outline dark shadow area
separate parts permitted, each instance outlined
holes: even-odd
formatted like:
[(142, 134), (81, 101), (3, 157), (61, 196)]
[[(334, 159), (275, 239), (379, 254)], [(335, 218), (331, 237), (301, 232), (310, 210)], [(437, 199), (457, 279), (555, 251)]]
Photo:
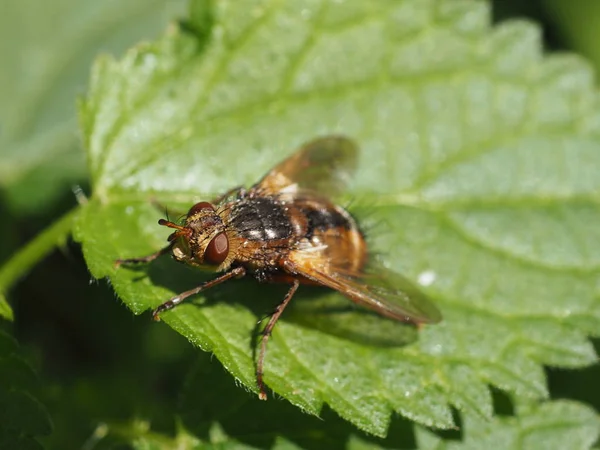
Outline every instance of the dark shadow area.
[(560, 34), (550, 19), (544, 6), (540, 0), (531, 0), (527, 1), (517, 0), (492, 0), (492, 19), (494, 24), (498, 24), (511, 19), (527, 19), (536, 22), (542, 32), (544, 50), (549, 51), (566, 50), (568, 48), (560, 37)]
[[(557, 368), (546, 368), (548, 379), (549, 390), (553, 399), (563, 399), (563, 398), (580, 401), (593, 407), (596, 411), (600, 411), (600, 365), (596, 364), (587, 368), (574, 370)], [(592, 340), (597, 355), (600, 353), (600, 338), (596, 338)]]
[(79, 246), (71, 243), (61, 252), (55, 252), (33, 270), (11, 295), (15, 308), (14, 334), (23, 347), (24, 351), (44, 382), (44, 392), (40, 399), (48, 409), (54, 422), (54, 433), (43, 442), (49, 448), (73, 448), (86, 442), (100, 423), (127, 423), (135, 418), (151, 421), (153, 429), (170, 433), (176, 432), (173, 414), (177, 397), (190, 363), (197, 352), (184, 338), (166, 326), (154, 323), (147, 316), (135, 317), (116, 298), (112, 290), (104, 280), (92, 280), (86, 268)]
[(206, 1), (202, 2), (189, 2), (188, 10), (189, 12), (189, 19), (178, 20), (179, 26), (186, 32), (195, 35), (198, 41), (200, 53), (209, 44), (209, 40), (214, 23), (215, 17), (214, 19), (213, 3)]
[(283, 400), (273, 399), (261, 402), (254, 394), (242, 392), (218, 362), (205, 354), (200, 354), (197, 360), (195, 368), (191, 371), (182, 394), (179, 409), (184, 427), (201, 439), (208, 439), (212, 422), (217, 421), (227, 435), (240, 442), (260, 448), (271, 448), (279, 436), (303, 448), (336, 450), (347, 448), (351, 440), (361, 440), (367, 445), (371, 443), (386, 448), (407, 449), (416, 447), (413, 425), (407, 420), (394, 416), (386, 439), (382, 439), (363, 433), (341, 418), (326, 406), (321, 413), (320, 418), (301, 412), (298, 408)]
[(286, 319), (291, 322), (364, 345), (379, 347), (401, 347), (415, 342), (418, 338), (418, 330), (414, 325), (396, 321), (384, 317), (374, 312), (357, 306), (348, 299), (325, 288), (307, 287), (302, 287), (286, 315)]
[(510, 396), (506, 392), (499, 389), (493, 386), (488, 386), (491, 391), (494, 411), (494, 414), (498, 416), (515, 416), (514, 405)]

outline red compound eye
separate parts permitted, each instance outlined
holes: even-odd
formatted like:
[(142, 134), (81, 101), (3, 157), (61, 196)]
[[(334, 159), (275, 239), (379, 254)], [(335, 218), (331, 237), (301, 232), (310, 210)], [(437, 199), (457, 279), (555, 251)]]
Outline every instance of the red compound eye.
[(211, 240), (206, 249), (204, 255), (204, 261), (208, 264), (214, 265), (218, 265), (222, 263), (227, 257), (229, 250), (229, 244), (228, 239), (225, 233), (221, 232)]
[(188, 216), (194, 215), (202, 210), (207, 209), (211, 211), (215, 211), (213, 205), (208, 202), (199, 202), (192, 206), (188, 212)]

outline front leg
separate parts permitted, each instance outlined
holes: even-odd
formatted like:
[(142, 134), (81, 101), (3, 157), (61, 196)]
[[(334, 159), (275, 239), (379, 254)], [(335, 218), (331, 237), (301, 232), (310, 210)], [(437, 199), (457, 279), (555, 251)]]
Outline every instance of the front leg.
[(246, 273), (246, 268), (239, 266), (227, 272), (212, 280), (206, 282), (192, 289), (179, 294), (158, 306), (152, 313), (153, 318), (156, 322), (160, 320), (159, 314), (165, 311), (172, 309), (189, 297), (219, 284), (230, 279), (243, 277)]
[(148, 255), (144, 257), (124, 259), (119, 259), (115, 260), (115, 267), (118, 267), (123, 264), (133, 264), (148, 263), (156, 259), (160, 256), (164, 254), (168, 253), (172, 250), (173, 242), (167, 246), (152, 254)]

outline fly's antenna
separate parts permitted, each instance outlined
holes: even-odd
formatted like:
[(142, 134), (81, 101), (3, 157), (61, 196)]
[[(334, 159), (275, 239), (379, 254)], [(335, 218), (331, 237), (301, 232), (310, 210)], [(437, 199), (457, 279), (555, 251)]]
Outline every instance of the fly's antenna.
[(189, 227), (181, 226), (177, 224), (170, 221), (161, 218), (158, 222), (159, 225), (168, 227), (177, 230), (176, 232), (169, 236), (168, 240), (171, 242), (175, 239), (180, 236), (185, 236), (189, 239), (192, 235), (192, 231)]

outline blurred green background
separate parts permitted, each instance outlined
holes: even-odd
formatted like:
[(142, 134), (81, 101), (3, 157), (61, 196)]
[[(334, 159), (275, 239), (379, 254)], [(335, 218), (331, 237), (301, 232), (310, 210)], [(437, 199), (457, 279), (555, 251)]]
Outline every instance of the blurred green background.
[[(135, 317), (121, 304), (105, 281), (91, 280), (77, 244), (69, 243), (49, 256), (7, 294), (16, 314), (14, 323), (0, 321), (1, 329), (18, 341), (18, 354), (38, 373), (38, 380), (27, 385), (31, 393), (46, 407), (55, 427), (51, 434), (37, 438), (46, 448), (98, 448), (126, 441), (145, 430), (148, 420), (154, 429), (171, 436), (176, 428), (171, 412), (178, 408), (181, 386), (189, 382), (199, 357), (207, 364), (210, 358), (199, 356), (185, 340), (166, 326), (153, 326), (147, 316)], [(184, 0), (50, 0), (6, 0), (0, 8), (0, 212), (0, 262), (7, 260), (14, 251), (77, 204), (72, 186), (79, 186), (89, 194), (83, 150), (79, 142), (75, 113), (77, 96), (84, 93), (91, 63), (100, 51), (118, 55), (138, 41), (159, 35), (173, 18), (182, 16), (187, 9)], [(548, 51), (574, 51), (587, 57), (596, 68), (600, 65), (600, 2), (589, 0), (562, 1), (556, 0), (498, 0), (493, 2), (495, 22), (525, 17), (540, 24)], [(548, 370), (552, 397), (578, 399), (600, 409), (600, 367), (579, 371)], [(283, 405), (283, 412), (318, 428), (318, 423)], [(216, 375), (226, 385), (221, 389), (235, 397), (237, 391), (231, 378)], [(349, 426), (331, 418), (329, 433), (338, 425), (343, 435)], [(101, 424), (108, 424), (112, 432), (108, 439), (100, 439), (107, 428)], [(398, 419), (393, 425), (399, 430), (408, 425)], [(217, 361), (212, 361), (211, 370), (221, 372)], [(244, 401), (250, 396), (239, 391)], [(403, 434), (392, 429), (391, 436)]]

